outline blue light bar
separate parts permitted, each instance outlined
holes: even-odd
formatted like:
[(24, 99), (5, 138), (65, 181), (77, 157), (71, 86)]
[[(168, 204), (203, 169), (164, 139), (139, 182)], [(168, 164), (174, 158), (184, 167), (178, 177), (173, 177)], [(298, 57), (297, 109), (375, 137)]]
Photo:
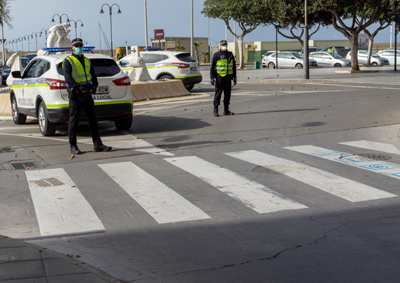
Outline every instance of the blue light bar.
[[(72, 51), (72, 47), (56, 47), (52, 48), (43, 48), (42, 50), (46, 51), (47, 52), (61, 52)], [(85, 46), (87, 47), (83, 47), (83, 51), (90, 51), (96, 48), (93, 46)]]

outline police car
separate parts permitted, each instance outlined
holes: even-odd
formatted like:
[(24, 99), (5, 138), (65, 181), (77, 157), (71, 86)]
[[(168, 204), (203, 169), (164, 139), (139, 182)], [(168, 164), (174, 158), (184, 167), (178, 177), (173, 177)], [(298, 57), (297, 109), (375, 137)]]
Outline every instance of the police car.
[[(153, 80), (166, 79), (181, 79), (187, 90), (193, 89), (194, 85), (202, 81), (202, 75), (201, 75), (198, 62), (187, 53), (183, 52), (167, 51), (145, 51), (140, 53), (140, 55), (145, 61), (148, 72)], [(116, 62), (119, 64), (122, 70), (126, 71), (127, 75), (129, 75), (133, 68), (129, 64), (129, 58), (134, 55), (129, 55)]]
[[(12, 72), (12, 76), (15, 78), (11, 86), (10, 98), (12, 111), (13, 120), (15, 124), (25, 124), (27, 116), (32, 116), (38, 118), (40, 132), (45, 136), (50, 136), (55, 134), (57, 124), (63, 123), (67, 123), (69, 119), (69, 102), (67, 90), (67, 84), (64, 79), (62, 65), (63, 60), (72, 53), (72, 48), (44, 48), (45, 55), (36, 57), (27, 65), (22, 74), (18, 71)], [(85, 55), (90, 61), (93, 66), (98, 78), (98, 84), (97, 93), (92, 95), (95, 105), (96, 114), (99, 121), (114, 121), (116, 128), (120, 130), (125, 130), (130, 128), (132, 124), (132, 98), (130, 86), (130, 80), (111, 57), (103, 55), (86, 53)], [(86, 116), (83, 110), (81, 117), (81, 121), (86, 121)], [(84, 51), (90, 51), (95, 47), (84, 47)], [(55, 54), (54, 52), (65, 52), (62, 54)]]

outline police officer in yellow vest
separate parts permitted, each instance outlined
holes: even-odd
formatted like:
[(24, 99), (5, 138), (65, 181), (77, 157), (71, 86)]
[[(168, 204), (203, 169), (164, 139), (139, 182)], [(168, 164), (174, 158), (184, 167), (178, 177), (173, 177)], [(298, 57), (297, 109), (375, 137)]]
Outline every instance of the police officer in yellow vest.
[(76, 135), (82, 109), (85, 111), (89, 125), (94, 146), (94, 151), (110, 151), (112, 148), (103, 144), (99, 135), (98, 126), (92, 95), (96, 93), (98, 82), (94, 69), (90, 62), (83, 54), (83, 41), (79, 38), (72, 39), (72, 47), (73, 53), (64, 60), (63, 65), (65, 81), (66, 81), (68, 85), (67, 89), (69, 98), (69, 113), (70, 115), (68, 129), (69, 140), (71, 153), (76, 154), (82, 154), (78, 147)]
[(219, 116), (218, 107), (220, 103), (222, 92), (224, 92), (224, 97), (223, 101), (224, 107), (223, 115), (234, 115), (234, 112), (229, 111), (229, 107), (231, 94), (232, 80), (235, 86), (237, 81), (236, 72), (236, 65), (234, 57), (232, 52), (227, 51), (227, 40), (222, 40), (219, 45), (220, 49), (218, 52), (213, 55), (210, 71), (211, 84), (215, 85), (214, 108), (214, 116), (217, 117)]

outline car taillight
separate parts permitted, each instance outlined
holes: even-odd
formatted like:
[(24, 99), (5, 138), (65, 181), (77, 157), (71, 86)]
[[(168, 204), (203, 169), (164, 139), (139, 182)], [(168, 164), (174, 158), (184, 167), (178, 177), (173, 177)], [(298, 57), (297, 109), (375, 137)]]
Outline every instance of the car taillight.
[(67, 83), (68, 82), (59, 80), (51, 79), (46, 79), (45, 82), (49, 85), (51, 90), (63, 89), (67, 89)]
[(179, 63), (172, 63), (172, 65), (177, 66), (179, 68), (188, 68), (191, 66), (189, 64)]
[(113, 82), (115, 85), (120, 86), (130, 85), (130, 80), (129, 76), (125, 76), (125, 77), (115, 80)]

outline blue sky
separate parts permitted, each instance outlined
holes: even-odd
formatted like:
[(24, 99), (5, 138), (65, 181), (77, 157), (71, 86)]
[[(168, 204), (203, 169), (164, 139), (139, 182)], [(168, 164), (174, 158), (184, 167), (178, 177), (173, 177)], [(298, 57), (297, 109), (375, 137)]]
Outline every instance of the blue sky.
[[(125, 46), (125, 41), (130, 45), (145, 45), (144, 0), (115, 0), (111, 2), (103, 2), (106, 0), (68, 0), (64, 1), (54, 0), (13, 0), (11, 4), (11, 13), (14, 18), (13, 23), (14, 29), (9, 29), (6, 25), (3, 36), (9, 41), (16, 38), (38, 32), (43, 28), (47, 29), (53, 25), (51, 19), (54, 14), (67, 14), (70, 19), (83, 21), (84, 27), (80, 27), (80, 21), (78, 25), (78, 34), (90, 45), (99, 46), (99, 35), (98, 22), (100, 23), (109, 41), (111, 41), (109, 8), (105, 6), (103, 15), (99, 13), (102, 4), (107, 3), (111, 5), (115, 3), (120, 6), (122, 13), (118, 15), (116, 6), (112, 8), (113, 44), (114, 48), (120, 46)], [(164, 29), (166, 37), (191, 37), (191, 0), (147, 0), (148, 38), (152, 38), (154, 29)], [(204, 0), (194, 0), (194, 37), (210, 37), (210, 44), (215, 44), (225, 37), (225, 25), (223, 21), (218, 19), (208, 19), (201, 14)], [(271, 27), (259, 27), (245, 37), (244, 41), (275, 41), (275, 29)], [(331, 27), (321, 29), (310, 39), (345, 39), (341, 33)], [(375, 42), (389, 42), (390, 32), (388, 27), (377, 35)], [(44, 47), (45, 41), (43, 36), (38, 38), (38, 48)], [(30, 50), (35, 50), (35, 38), (30, 40)], [(71, 38), (75, 37), (74, 23), (72, 23), (71, 32)], [(228, 32), (227, 41), (233, 41), (233, 36)], [(28, 41), (24, 41), (24, 50), (27, 50)], [(55, 15), (55, 21), (59, 24), (59, 17)], [(102, 36), (101, 43), (104, 49), (104, 40)], [(67, 17), (62, 16), (64, 23)], [(287, 40), (280, 36), (279, 40)], [(21, 50), (21, 42), (18, 49)]]

